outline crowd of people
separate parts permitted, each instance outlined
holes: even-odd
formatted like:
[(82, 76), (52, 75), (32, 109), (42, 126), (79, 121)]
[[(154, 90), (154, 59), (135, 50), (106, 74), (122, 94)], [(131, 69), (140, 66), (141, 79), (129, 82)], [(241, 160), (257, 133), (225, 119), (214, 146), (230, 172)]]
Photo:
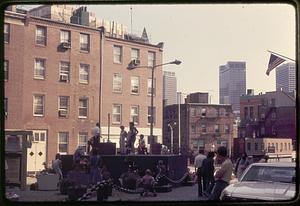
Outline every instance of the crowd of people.
[[(208, 200), (219, 200), (222, 190), (229, 185), (233, 174), (239, 179), (248, 166), (253, 163), (253, 159), (244, 152), (235, 162), (235, 167), (232, 161), (228, 156), (226, 147), (220, 146), (216, 152), (210, 151), (205, 153), (204, 149), (199, 149), (199, 154), (194, 158), (194, 163), (197, 179), (199, 197), (207, 197)], [(87, 151), (89, 155), (89, 159), (88, 160), (85, 154), (85, 148), (81, 146), (77, 148), (73, 156), (73, 165), (74, 171), (82, 170), (89, 174), (89, 183), (93, 185), (102, 180), (106, 180), (110, 179), (110, 175), (109, 171), (102, 161), (99, 149), (101, 134), (100, 126), (96, 125), (92, 130), (92, 137), (88, 140)], [(157, 162), (156, 171), (156, 175), (152, 174), (150, 169), (145, 169), (143, 176), (137, 174), (133, 164), (128, 166), (128, 171), (122, 174), (120, 178), (121, 182), (130, 188), (134, 188), (139, 184), (144, 188), (145, 194), (155, 194), (153, 188), (154, 184), (167, 184), (161, 180), (157, 183), (157, 177), (166, 175), (167, 172), (166, 167), (161, 160)], [(137, 134), (139, 133), (133, 122), (129, 122), (129, 132), (125, 131), (125, 126), (120, 126), (120, 154), (124, 155), (129, 154), (135, 154), (135, 148), (134, 146)], [(52, 163), (52, 169), (58, 174), (60, 179), (64, 178), (61, 170), (62, 164), (58, 153)], [(144, 135), (141, 133), (137, 150), (137, 154), (147, 154), (147, 149), (145, 144)], [(264, 156), (259, 162), (268, 162), (268, 156)], [(218, 168), (214, 166), (218, 164)]]
[[(205, 197), (210, 200), (218, 201), (222, 191), (228, 186), (233, 177), (240, 178), (245, 170), (249, 165), (253, 163), (253, 158), (248, 156), (244, 152), (236, 161), (234, 165), (232, 161), (228, 156), (226, 147), (220, 146), (216, 152), (208, 152), (206, 156), (203, 149), (199, 149), (199, 152), (194, 161), (195, 170), (197, 175), (198, 193), (198, 197)], [(268, 156), (266, 155), (258, 162), (268, 162)], [(219, 165), (216, 170), (215, 165)]]

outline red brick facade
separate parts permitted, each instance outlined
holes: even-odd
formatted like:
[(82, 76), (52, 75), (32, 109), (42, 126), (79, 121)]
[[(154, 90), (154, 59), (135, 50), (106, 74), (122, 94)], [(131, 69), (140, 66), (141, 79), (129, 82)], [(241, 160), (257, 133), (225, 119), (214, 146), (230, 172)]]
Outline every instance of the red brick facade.
[[(131, 60), (131, 48), (139, 49), (141, 65), (147, 65), (149, 51), (155, 52), (156, 64), (160, 64), (162, 60), (162, 52), (158, 47), (153, 45), (106, 37), (101, 42), (101, 29), (94, 29), (78, 25), (68, 24), (41, 18), (27, 16), (11, 12), (5, 12), (5, 23), (9, 24), (9, 31), (10, 41), (5, 44), (5, 54), (4, 59), (9, 61), (9, 77), (5, 84), (5, 98), (7, 98), (7, 117), (5, 121), (5, 129), (28, 130), (45, 130), (47, 134), (46, 145), (47, 156), (45, 161), (50, 162), (58, 151), (58, 132), (68, 132), (68, 153), (72, 154), (78, 145), (79, 132), (85, 132), (91, 135), (91, 128), (95, 126), (96, 122), (100, 122), (103, 136), (107, 138), (108, 126), (108, 113), (112, 114), (112, 107), (114, 103), (122, 104), (121, 124), (113, 124), (110, 120), (110, 134), (112, 142), (118, 142), (120, 125), (127, 127), (130, 120), (130, 105), (137, 105), (139, 109), (139, 122), (136, 126), (145, 135), (149, 135), (148, 112), (148, 106), (150, 106), (150, 97), (147, 93), (147, 79), (151, 77), (151, 69), (143, 68), (129, 71), (125, 68)], [(156, 88), (156, 94), (154, 98), (154, 105), (156, 109), (156, 121), (154, 125), (154, 134), (161, 137), (162, 119), (162, 68), (158, 66), (155, 70)], [(34, 95), (44, 95), (43, 116), (37, 116), (33, 114)], [(43, 59), (45, 71), (45, 79), (38, 79), (34, 78), (35, 58)], [(69, 100), (68, 114), (64, 118), (59, 115), (59, 96), (67, 96)], [(140, 77), (140, 90), (139, 95), (130, 95), (130, 79), (132, 75)], [(122, 93), (116, 93), (112, 92), (113, 73), (120, 73), (122, 77)], [(36, 45), (36, 38), (37, 26), (41, 26), (46, 29), (46, 46)], [(69, 81), (60, 81), (60, 62), (70, 62)], [(60, 36), (61, 30), (69, 31), (71, 48), (67, 49), (61, 49)], [(79, 98), (87, 98), (88, 110), (86, 118), (79, 118)], [(80, 51), (80, 33), (89, 34), (89, 52)], [(122, 64), (113, 63), (113, 45), (122, 46)], [(88, 65), (88, 83), (79, 83), (80, 74), (79, 70), (81, 64)], [(102, 102), (98, 100), (101, 98), (100, 87), (102, 87)], [(104, 61), (101, 69), (101, 57)], [(102, 110), (100, 121), (99, 116)], [(103, 47), (103, 53), (100, 52)]]

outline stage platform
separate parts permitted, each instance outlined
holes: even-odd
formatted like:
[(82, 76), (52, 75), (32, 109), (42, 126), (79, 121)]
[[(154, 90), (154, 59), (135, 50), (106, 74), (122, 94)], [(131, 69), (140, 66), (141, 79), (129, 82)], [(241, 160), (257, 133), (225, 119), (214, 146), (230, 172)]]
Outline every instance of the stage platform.
[[(166, 166), (168, 171), (168, 177), (174, 180), (181, 178), (185, 174), (187, 170), (187, 157), (182, 155), (101, 155), (102, 160), (104, 165), (106, 165), (111, 174), (115, 181), (119, 178), (122, 173), (126, 172), (128, 167), (128, 163), (133, 161), (137, 166), (142, 173), (147, 169), (149, 169), (153, 172), (156, 172), (156, 166), (159, 160), (162, 160)], [(61, 155), (63, 176), (66, 178), (68, 171), (72, 170), (73, 159), (73, 155)]]

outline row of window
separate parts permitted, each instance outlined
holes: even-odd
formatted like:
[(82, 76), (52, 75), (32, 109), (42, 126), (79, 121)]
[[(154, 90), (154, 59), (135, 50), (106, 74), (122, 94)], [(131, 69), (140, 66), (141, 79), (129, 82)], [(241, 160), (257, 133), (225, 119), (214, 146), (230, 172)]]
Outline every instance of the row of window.
[[(68, 149), (69, 143), (69, 132), (65, 131), (60, 131), (62, 132), (58, 132), (57, 139), (58, 137), (57, 142), (58, 147), (57, 148), (57, 152), (61, 154), (67, 154), (69, 153)], [(83, 147), (84, 150), (87, 151), (88, 133), (87, 131), (83, 131), (78, 133), (78, 137), (77, 146), (79, 146)], [(33, 142), (37, 142), (46, 143), (46, 131), (34, 131), (33, 134), (32, 140)], [(150, 138), (152, 137), (148, 136), (148, 143), (153, 143), (157, 142), (157, 136)]]
[[(122, 122), (122, 104), (113, 104), (112, 113), (112, 123), (115, 124), (121, 124)], [(132, 105), (130, 108), (130, 121), (134, 122), (135, 124), (139, 124), (140, 116), (140, 109), (138, 105)], [(150, 124), (151, 122), (151, 107), (148, 107), (147, 118), (147, 123)], [(153, 122), (155, 125), (156, 119), (156, 107), (153, 107)]]
[[(123, 47), (119, 45), (114, 45), (113, 48), (113, 62), (119, 64), (121, 64), (123, 61)], [(153, 67), (156, 63), (156, 57), (155, 53), (156, 52), (148, 51), (148, 61), (147, 66), (149, 67)], [(131, 51), (131, 60), (139, 60), (140, 58), (140, 50), (135, 48), (132, 48)]]
[[(36, 26), (35, 42), (37, 45), (46, 46), (47, 44), (47, 27), (41, 26)], [(79, 45), (80, 51), (89, 52), (91, 43), (90, 42), (90, 34), (80, 33), (79, 41)], [(60, 40), (61, 46), (62, 44), (64, 48), (71, 48), (71, 32), (67, 30), (60, 30)], [(114, 45), (113, 48), (113, 62), (119, 64), (123, 63), (123, 47), (118, 45)], [(4, 41), (5, 43), (9, 43), (10, 39), (10, 24), (6, 23), (4, 25)], [(156, 60), (155, 52), (149, 51), (148, 54), (148, 66), (151, 67), (155, 65), (155, 58)], [(132, 47), (131, 52), (131, 60), (136, 59), (140, 59), (140, 50)]]
[(191, 106), (190, 111), (191, 116), (196, 116), (201, 115), (203, 117), (223, 117), (228, 116), (228, 113), (225, 108), (218, 108), (220, 109), (212, 108), (209, 109), (205, 108), (199, 108), (201, 107), (197, 108), (192, 107)]
[[(122, 87), (123, 83), (122, 75), (117, 73), (113, 74), (113, 92), (118, 93), (122, 93), (123, 88)], [(139, 94), (140, 92), (140, 77), (138, 76), (132, 76), (131, 79), (131, 94)], [(148, 78), (147, 83), (147, 95), (150, 96), (151, 96), (152, 83), (152, 79), (150, 78)], [(156, 79), (153, 79), (153, 94), (155, 97), (156, 91)]]
[[(45, 115), (45, 95), (44, 95), (37, 94), (33, 96), (33, 116), (37, 116), (42, 117)], [(64, 118), (68, 118), (68, 117), (70, 110), (70, 97), (68, 96), (59, 96), (58, 99), (58, 116)], [(78, 99), (78, 118), (88, 118), (89, 104), (89, 100), (87, 97), (83, 97)], [(122, 104), (113, 104), (112, 107), (112, 123), (115, 124), (121, 124), (122, 122)], [(130, 108), (130, 121), (132, 121), (136, 123), (134, 124), (139, 124), (140, 117), (140, 113), (139, 111), (140, 109), (138, 105), (131, 105)], [(8, 111), (8, 100), (6, 97), (4, 100), (4, 109), (6, 115)], [(148, 115), (147, 113), (148, 122), (150, 125), (151, 119), (151, 107), (148, 107)], [(156, 107), (153, 107), (153, 123), (155, 123), (156, 119)]]
[[(58, 153), (63, 154), (67, 154), (68, 152), (69, 136), (69, 132), (59, 132), (58, 135)], [(86, 152), (87, 143), (88, 139), (88, 132), (80, 132), (78, 135), (78, 146), (82, 146)]]
[[(46, 76), (46, 59), (36, 58), (34, 64), (34, 78), (43, 80)], [(69, 62), (61, 61), (59, 67), (59, 81), (62, 82), (70, 82), (70, 64)], [(86, 64), (80, 64), (79, 67), (79, 83), (87, 84), (89, 83), (90, 73), (90, 65)], [(122, 75), (117, 73), (116, 73), (114, 74), (113, 75), (113, 92), (120, 93), (122, 93)], [(140, 77), (136, 76), (132, 76), (134, 77), (131, 77), (131, 93), (134, 94), (139, 94), (140, 90)], [(4, 64), (4, 79), (8, 81), (9, 71), (9, 61), (5, 59)], [(150, 77), (147, 82), (147, 87), (148, 87), (147, 91), (148, 95), (151, 95), (151, 88), (152, 82)], [(153, 94), (155, 95), (156, 80), (154, 78), (153, 83)]]
[[(46, 77), (46, 59), (40, 58), (35, 58), (34, 63), (34, 79), (44, 80)], [(59, 65), (59, 81), (64, 82), (69, 82), (70, 80), (70, 63), (65, 61), (61, 61)], [(90, 69), (90, 65), (86, 64), (80, 64), (79, 67), (79, 83), (89, 84)], [(8, 80), (9, 78), (9, 61), (5, 59), (4, 64), (4, 80)]]
[[(35, 39), (35, 41), (36, 45), (45, 46), (47, 45), (47, 27), (41, 26), (36, 26)], [(89, 52), (90, 50), (90, 34), (80, 33), (79, 42), (79, 47), (81, 51)], [(71, 32), (67, 30), (61, 30), (60, 33), (60, 43), (65, 43), (69, 45), (70, 47), (71, 43)], [(5, 43), (9, 43), (10, 41), (10, 24), (6, 23), (4, 25), (4, 41)]]
[[(255, 151), (259, 151), (260, 149), (263, 150), (268, 151), (270, 147), (271, 148), (274, 148), (276, 152), (292, 151), (291, 150), (291, 144), (289, 143), (285, 143), (287, 142), (283, 143), (281, 141), (280, 145), (279, 143), (268, 143), (268, 148), (265, 147), (264, 143), (258, 144), (260, 143), (255, 142), (254, 145), (254, 149)], [(250, 151), (253, 144), (250, 142), (248, 142), (247, 145), (247, 150)], [(258, 147), (261, 146), (260, 148)]]
[[(217, 124), (212, 127), (214, 128), (210, 127), (206, 127), (208, 126), (204, 124), (202, 124), (198, 126), (195, 125), (197, 124), (191, 124), (191, 132), (193, 133), (197, 133), (197, 131), (200, 132), (204, 133), (209, 132), (221, 133), (222, 132), (229, 134), (230, 133), (230, 129), (229, 125), (225, 124), (226, 125), (222, 125), (222, 126)], [(223, 130), (220, 129), (223, 128)]]

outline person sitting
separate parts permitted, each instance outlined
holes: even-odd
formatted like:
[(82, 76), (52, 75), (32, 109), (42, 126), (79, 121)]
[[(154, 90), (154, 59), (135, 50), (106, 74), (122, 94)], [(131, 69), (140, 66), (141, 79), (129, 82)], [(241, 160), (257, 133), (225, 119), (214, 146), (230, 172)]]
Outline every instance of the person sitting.
[(156, 194), (154, 190), (154, 186), (155, 182), (154, 178), (151, 174), (151, 170), (149, 169), (148, 168), (145, 172), (145, 175), (142, 177), (141, 182), (142, 186), (144, 190), (141, 194), (141, 196), (146, 196), (151, 195), (156, 196)]
[(133, 190), (136, 189), (137, 183), (137, 181), (140, 177), (138, 175), (133, 169), (131, 165), (129, 165), (128, 170), (128, 171), (122, 174), (119, 179), (122, 187), (124, 187), (124, 188)]

